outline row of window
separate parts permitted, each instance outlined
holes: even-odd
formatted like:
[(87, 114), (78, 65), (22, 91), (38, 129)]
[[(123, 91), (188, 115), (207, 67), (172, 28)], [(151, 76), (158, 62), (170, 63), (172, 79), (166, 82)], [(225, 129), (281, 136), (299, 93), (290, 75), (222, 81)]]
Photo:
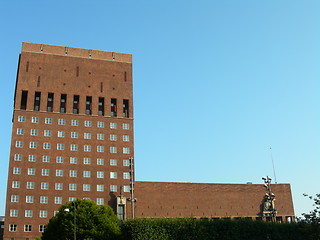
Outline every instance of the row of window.
[[(15, 232), (19, 229), (18, 228), (17, 224), (9, 224), (9, 231), (11, 232)], [(32, 232), (32, 226), (31, 224), (28, 224), (24, 225), (24, 232)], [(44, 232), (47, 226), (45, 225), (39, 225), (39, 232)]]
[[(37, 155), (28, 155), (28, 161), (31, 162), (36, 162), (37, 158)], [(65, 161), (64, 157), (62, 156), (56, 156), (56, 163), (64, 163)], [(17, 161), (22, 161), (23, 157), (23, 155), (21, 154), (15, 154), (14, 156), (14, 160)], [(47, 155), (43, 155), (42, 158), (42, 162), (47, 162), (47, 163), (51, 161), (51, 157)], [(77, 164), (78, 162), (78, 158), (76, 157), (70, 157), (69, 160), (70, 164)], [(102, 158), (97, 158), (96, 161), (97, 165), (104, 165), (104, 159)], [(86, 157), (84, 158), (83, 159), (83, 164), (91, 164), (91, 158)], [(113, 166), (117, 166), (118, 162), (117, 159), (110, 159), (110, 165)], [(125, 159), (124, 161), (123, 159), (123, 166), (130, 166), (130, 161), (129, 159)]]
[[(23, 148), (24, 146), (24, 142), (22, 141), (16, 141), (15, 143), (15, 147), (18, 148)], [(70, 151), (78, 151), (79, 147), (78, 148), (78, 144), (70, 144)], [(37, 142), (29, 142), (29, 148), (32, 149), (36, 149), (38, 146)], [(58, 150), (65, 150), (65, 144), (61, 143), (57, 143), (56, 148)], [(51, 143), (46, 142), (44, 143), (43, 144), (43, 149), (47, 150), (51, 149)], [(91, 145), (83, 145), (83, 151), (86, 152), (91, 152)], [(123, 147), (122, 149), (122, 153), (125, 154), (130, 154), (130, 148), (128, 147)], [(96, 152), (105, 152), (105, 147), (103, 146), (97, 146)], [(117, 147), (111, 146), (110, 149), (110, 153), (117, 153)]]
[[(51, 137), (52, 135), (52, 130), (44, 130), (43, 132), (43, 136), (47, 137)], [(105, 134), (103, 133), (98, 133), (96, 137), (97, 140), (104, 140), (105, 138)], [(38, 129), (30, 129), (30, 135), (33, 136), (38, 136)], [(17, 128), (17, 135), (24, 135), (25, 131), (23, 128)], [(110, 140), (111, 141), (117, 141), (117, 135), (115, 134), (110, 134), (109, 138)], [(66, 135), (64, 131), (58, 131), (57, 133), (57, 137), (59, 137), (64, 138), (65, 136)], [(77, 132), (71, 132), (70, 135), (71, 138), (79, 138), (79, 133)], [(84, 133), (83, 136), (84, 139), (92, 139), (92, 134), (90, 133)], [(129, 135), (122, 135), (122, 140), (125, 142), (129, 142), (130, 140)]]
[[(87, 127), (91, 127), (93, 126), (92, 121), (85, 120), (84, 122), (84, 126)], [(44, 121), (45, 124), (53, 124), (53, 119), (51, 118), (45, 118)], [(97, 127), (99, 128), (103, 128), (105, 127), (105, 123), (101, 121), (98, 121), (97, 123)], [(123, 123), (122, 125), (122, 129), (129, 130), (130, 128), (130, 127), (129, 123)], [(27, 117), (19, 115), (21, 116), (18, 116), (18, 122), (25, 122)], [(66, 125), (66, 119), (58, 119), (58, 125)], [(79, 126), (79, 120), (71, 120), (71, 126)], [(110, 122), (110, 128), (113, 129), (117, 129), (117, 123), (113, 122)], [(39, 117), (32, 117), (31, 120), (32, 123), (39, 123)]]
[[(55, 172), (55, 176), (61, 177), (64, 176), (64, 170), (60, 169), (56, 169)], [(22, 169), (19, 167), (14, 167), (13, 170), (13, 174), (18, 175), (19, 175), (22, 173)], [(36, 169), (34, 168), (27, 168), (27, 175), (35, 175), (36, 173)], [(77, 177), (78, 175), (78, 171), (76, 170), (69, 170), (69, 177)], [(50, 169), (41, 169), (41, 175), (44, 176), (49, 176), (50, 174)], [(91, 171), (83, 171), (83, 177), (86, 178), (90, 178), (91, 176)], [(96, 177), (99, 178), (104, 178), (104, 172), (102, 171), (97, 171), (96, 173)], [(110, 178), (112, 179), (116, 179), (118, 174), (116, 173), (118, 172), (110, 172)], [(123, 179), (130, 179), (130, 173), (128, 172), (124, 172), (123, 175)]]
[[(49, 188), (49, 183), (47, 182), (41, 182), (40, 185), (40, 189), (43, 190), (48, 190)], [(91, 184), (82, 184), (82, 190), (85, 191), (91, 191)], [(69, 186), (69, 191), (76, 191), (77, 189), (77, 184), (75, 183), (70, 183)], [(35, 187), (35, 182), (27, 182), (26, 187), (28, 189), (34, 189)], [(63, 183), (55, 183), (54, 186), (55, 186), (55, 190), (63, 190)], [(12, 181), (12, 188), (20, 188), (20, 181)], [(101, 192), (105, 191), (104, 190), (104, 185), (102, 185), (98, 184), (97, 186), (96, 184), (96, 191)], [(110, 192), (117, 192), (117, 185), (110, 185)]]

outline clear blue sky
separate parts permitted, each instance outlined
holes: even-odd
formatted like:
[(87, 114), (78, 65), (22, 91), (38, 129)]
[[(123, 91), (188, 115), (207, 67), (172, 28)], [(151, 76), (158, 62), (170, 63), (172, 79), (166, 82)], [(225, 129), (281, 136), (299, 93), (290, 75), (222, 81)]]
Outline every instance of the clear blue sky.
[(277, 182), (291, 184), (296, 215), (311, 210), (311, 202), (301, 195), (305, 192), (311, 194), (319, 193), (320, 145), (320, 0), (226, 0), (190, 1), (186, 0), (138, 1), (126, 0), (110, 1), (60, 1), (22, 1), (1, 1), (0, 6), (1, 38), (0, 68), (1, 72), (0, 104), (1, 152), (0, 216), (4, 214), (14, 89), (19, 52), (22, 41), (129, 53), (133, 54), (135, 114), (135, 145), (136, 179), (146, 181), (176, 181), (222, 183), (262, 183), (261, 177), (265, 175), (273, 176), (272, 162), (269, 149), (271, 145), (276, 169)]

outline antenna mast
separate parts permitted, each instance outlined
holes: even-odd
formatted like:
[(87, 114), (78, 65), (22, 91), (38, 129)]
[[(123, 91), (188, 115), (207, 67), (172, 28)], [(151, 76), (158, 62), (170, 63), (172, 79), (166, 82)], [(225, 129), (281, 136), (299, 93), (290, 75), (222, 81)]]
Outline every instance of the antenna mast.
[(274, 176), (275, 182), (276, 185), (277, 183), (275, 170), (274, 161), (272, 153), (272, 149), (270, 145), (270, 154), (272, 162)]

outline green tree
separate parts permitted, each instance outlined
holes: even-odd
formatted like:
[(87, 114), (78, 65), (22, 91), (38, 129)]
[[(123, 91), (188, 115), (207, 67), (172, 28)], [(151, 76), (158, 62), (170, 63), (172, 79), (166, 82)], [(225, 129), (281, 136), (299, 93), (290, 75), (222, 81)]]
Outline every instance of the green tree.
[(305, 217), (299, 220), (307, 223), (318, 224), (320, 223), (320, 194), (316, 194), (316, 196), (314, 197), (307, 194), (302, 194), (307, 197), (314, 202), (313, 205), (315, 208), (311, 211), (308, 213), (303, 213), (302, 216)]
[(76, 201), (67, 203), (59, 208), (59, 212), (54, 217), (50, 219), (48, 226), (42, 236), (43, 240), (59, 239), (60, 240), (74, 239), (74, 233), (76, 229), (76, 239), (115, 239), (120, 233), (120, 222), (117, 217), (109, 206), (99, 206), (94, 202), (90, 200), (83, 200), (77, 199)]

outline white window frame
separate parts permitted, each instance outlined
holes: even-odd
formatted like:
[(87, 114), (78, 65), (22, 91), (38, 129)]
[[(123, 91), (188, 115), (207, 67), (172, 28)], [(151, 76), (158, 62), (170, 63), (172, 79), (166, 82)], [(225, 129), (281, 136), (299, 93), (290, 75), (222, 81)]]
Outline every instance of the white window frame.
[(18, 116), (18, 122), (25, 122), (26, 121), (26, 117), (24, 116)]
[[(77, 189), (77, 184), (73, 183), (70, 183), (69, 186), (69, 191), (76, 191)], [(70, 197), (69, 200), (70, 202)]]
[(104, 122), (98, 121), (97, 123), (97, 127), (100, 128), (104, 128)]
[(50, 174), (50, 169), (42, 169), (41, 171), (41, 175), (44, 176), (49, 176)]
[(104, 165), (104, 159), (102, 158), (97, 158), (97, 165)]
[(66, 124), (66, 120), (64, 119), (58, 119), (58, 125), (65, 125)]
[(61, 191), (62, 189), (63, 191), (63, 183), (55, 183), (55, 190)]
[(45, 124), (52, 124), (52, 118), (45, 118)]
[(50, 156), (46, 155), (43, 155), (42, 158), (42, 162), (50, 162)]
[(39, 123), (39, 117), (32, 117), (31, 120), (32, 123)]
[(43, 149), (46, 149), (47, 150), (51, 149), (51, 143), (46, 142), (44, 143), (43, 144)]
[(83, 184), (83, 191), (90, 191), (91, 189), (91, 185), (89, 184)]
[(117, 160), (115, 159), (110, 159), (110, 166), (117, 166)]
[(79, 120), (71, 120), (71, 126), (79, 126)]
[(57, 143), (57, 150), (64, 150), (65, 149), (65, 145), (61, 143)]
[(71, 132), (71, 138), (78, 138), (78, 132)]
[(31, 129), (30, 131), (30, 135), (33, 136), (38, 136), (38, 129)]
[(52, 131), (50, 130), (44, 130), (44, 136), (47, 137), (51, 137), (52, 135)]
[(65, 137), (65, 132), (63, 131), (58, 131), (58, 137), (63, 138)]
[(31, 162), (36, 162), (36, 160), (37, 156), (35, 155), (28, 155), (28, 161)]
[(15, 147), (18, 148), (23, 148), (23, 141), (16, 141), (15, 143)]

